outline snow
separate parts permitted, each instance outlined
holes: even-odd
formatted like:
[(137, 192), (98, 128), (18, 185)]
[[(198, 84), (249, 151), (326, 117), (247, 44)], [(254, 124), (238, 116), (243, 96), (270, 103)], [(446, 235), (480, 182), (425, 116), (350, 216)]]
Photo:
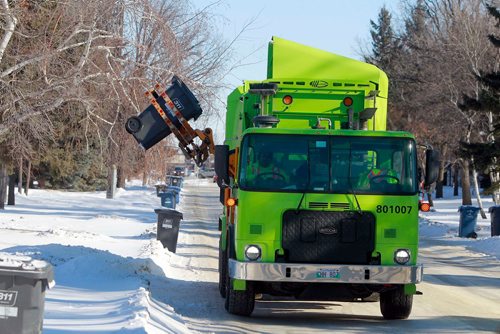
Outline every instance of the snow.
[[(494, 205), (491, 197), (481, 196), (483, 205), (487, 218), (483, 219), (479, 213), (475, 230), (478, 236), (477, 239), (458, 237), (459, 222), (460, 216), (458, 209), (461, 205), (461, 197), (453, 197), (453, 188), (445, 186), (444, 199), (434, 199), (435, 208), (430, 212), (420, 214), (420, 235), (425, 238), (429, 238), (440, 239), (447, 242), (450, 245), (460, 245), (472, 251), (483, 254), (485, 256), (493, 256), (500, 261), (500, 236), (491, 237), (491, 222), (489, 208)], [(477, 207), (477, 203), (474, 198), (473, 205)]]
[[(209, 308), (223, 311), (223, 304), (217, 289), (217, 245), (203, 246), (192, 242), (195, 235), (215, 243), (219, 234), (215, 221), (204, 221), (194, 207), (183, 201), (187, 194), (185, 189), (181, 193), (181, 203), (176, 209), (184, 213), (178, 244), (183, 256), (167, 251), (156, 238), (156, 215), (153, 210), (159, 207), (160, 202), (154, 187), (143, 187), (136, 181), (128, 183), (127, 188), (119, 190), (115, 199), (106, 199), (106, 192), (72, 192), (32, 189), (28, 196), (16, 194), (16, 206), (8, 206), (0, 215), (0, 251), (50, 262), (54, 268), (56, 285), (45, 294), (44, 333), (92, 332), (109, 333), (190, 333), (203, 330), (206, 323), (182, 315), (188, 308), (192, 316)], [(478, 217), (477, 239), (458, 238), (458, 228), (460, 199), (452, 196), (451, 189), (447, 188), (444, 199), (435, 199), (435, 211), (421, 214), (420, 238), (438, 240), (445, 245), (462, 245), (479, 257), (500, 257), (500, 237), (491, 237), (488, 207), (493, 204), (490, 198), (483, 198), (488, 218)], [(215, 217), (221, 208), (217, 205), (218, 193), (210, 180), (187, 179), (186, 183), (196, 187), (196, 193), (190, 195), (206, 198), (207, 194), (212, 196), (198, 206)], [(189, 289), (206, 283), (211, 289)]]

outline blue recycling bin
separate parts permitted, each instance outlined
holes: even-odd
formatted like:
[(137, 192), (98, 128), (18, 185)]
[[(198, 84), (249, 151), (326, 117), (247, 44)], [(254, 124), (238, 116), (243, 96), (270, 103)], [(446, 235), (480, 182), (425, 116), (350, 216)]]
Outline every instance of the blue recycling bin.
[(162, 192), (158, 195), (161, 199), (161, 206), (173, 209), (175, 209), (177, 201), (176, 200), (176, 196), (174, 192), (170, 191), (164, 191), (166, 192)]
[(183, 181), (184, 181), (183, 177), (179, 176), (169, 175), (167, 175), (166, 180), (167, 185), (180, 187), (181, 189), (183, 186)]
[(459, 225), (459, 237), (476, 238), (477, 236), (475, 229), (477, 221), (478, 211), (479, 213), (480, 208), (478, 207), (468, 205), (464, 205), (459, 207), (460, 216)]
[(181, 188), (177, 186), (167, 186), (167, 191), (173, 192), (175, 195), (175, 199), (177, 204), (178, 204), (180, 200), (180, 196)]
[(156, 192), (157, 196), (160, 197), (160, 193), (163, 192), (165, 192), (167, 188), (167, 185), (165, 184), (157, 184), (156, 186), (155, 184)]
[(491, 221), (491, 236), (496, 236), (500, 235), (500, 205), (496, 205), (489, 208), (490, 217)]

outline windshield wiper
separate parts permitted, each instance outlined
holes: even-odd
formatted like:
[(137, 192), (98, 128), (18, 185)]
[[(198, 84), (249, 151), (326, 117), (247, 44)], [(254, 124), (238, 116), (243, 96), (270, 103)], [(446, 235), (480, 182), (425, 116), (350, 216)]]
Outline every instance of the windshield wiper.
[(308, 189), (309, 189), (311, 177), (310, 179), (310, 173), (309, 158), (307, 161), (307, 177), (308, 177), (306, 186), (300, 200), (298, 205), (295, 211), (295, 214), (298, 214), (303, 201)]
[(360, 214), (362, 214), (362, 211), (353, 186), (352, 183), (351, 171), (352, 159), (352, 145), (350, 142), (349, 147), (349, 165), (348, 182), (349, 186), (357, 205), (359, 215)]

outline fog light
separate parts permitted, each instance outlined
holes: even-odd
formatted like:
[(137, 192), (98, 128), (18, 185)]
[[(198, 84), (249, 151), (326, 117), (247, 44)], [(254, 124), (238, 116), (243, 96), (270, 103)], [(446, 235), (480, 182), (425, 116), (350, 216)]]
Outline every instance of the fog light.
[(261, 250), (259, 246), (254, 245), (250, 245), (246, 247), (245, 251), (245, 255), (247, 259), (251, 261), (255, 261), (259, 259), (261, 255)]
[(409, 250), (405, 249), (399, 249), (395, 251), (394, 256), (394, 261), (399, 264), (403, 265), (407, 263), (410, 259), (410, 254)]

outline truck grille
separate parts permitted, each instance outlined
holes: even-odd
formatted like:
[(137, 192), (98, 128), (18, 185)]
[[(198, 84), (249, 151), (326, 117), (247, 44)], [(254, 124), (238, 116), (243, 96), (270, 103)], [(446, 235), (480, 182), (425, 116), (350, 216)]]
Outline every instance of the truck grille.
[(287, 262), (294, 263), (324, 263), (347, 264), (368, 264), (374, 247), (375, 217), (369, 212), (360, 213), (349, 211), (320, 211), (302, 210), (297, 213), (295, 210), (287, 210), (283, 216), (283, 229), (282, 242)]
[(324, 202), (309, 202), (309, 208), (328, 208), (328, 203)]
[(346, 211), (350, 210), (350, 204), (348, 203), (337, 203), (333, 202), (329, 203), (325, 202), (309, 202), (308, 208), (313, 209), (326, 209), (330, 208), (336, 210), (342, 210)]

